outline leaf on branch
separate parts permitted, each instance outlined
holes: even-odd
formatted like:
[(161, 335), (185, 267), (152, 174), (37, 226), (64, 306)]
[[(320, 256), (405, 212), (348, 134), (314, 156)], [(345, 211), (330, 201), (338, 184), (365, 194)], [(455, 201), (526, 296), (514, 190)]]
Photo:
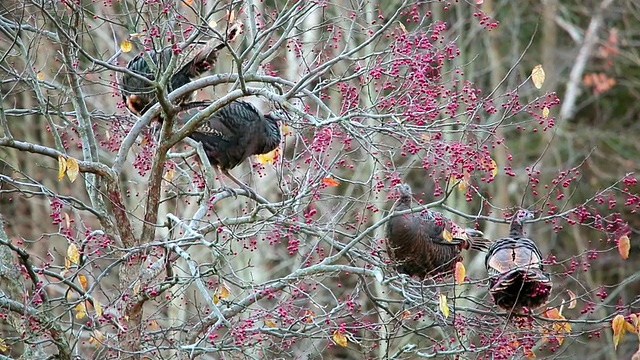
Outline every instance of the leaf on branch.
[(78, 163), (76, 159), (72, 157), (70, 157), (66, 159), (66, 173), (71, 183), (75, 181), (79, 174), (79, 167)]
[(455, 275), (456, 283), (461, 286), (463, 282), (466, 274), (466, 270), (464, 264), (460, 261), (456, 263), (455, 270)]
[(442, 233), (442, 235), (443, 239), (449, 242), (451, 242), (453, 241), (453, 237), (451, 233), (448, 229), (445, 228)]
[(236, 17), (235, 10), (232, 10), (230, 13), (227, 9), (227, 18), (229, 23), (233, 23), (234, 22)]
[(545, 73), (543, 67), (539, 64), (534, 67), (531, 74), (531, 78), (535, 87), (540, 90), (545, 80)]
[(497, 164), (494, 159), (490, 157), (486, 158), (484, 157), (480, 159), (480, 162), (482, 166), (485, 171), (491, 171), (491, 175), (494, 179), (497, 175), (498, 171)]
[(76, 245), (72, 243), (73, 244), (70, 244), (67, 250), (67, 256), (71, 263), (75, 264), (79, 264), (80, 256), (78, 249)]
[(174, 178), (175, 174), (175, 169), (173, 168), (165, 172), (163, 179), (168, 182), (169, 182)]
[(335, 187), (339, 186), (340, 183), (336, 180), (333, 178), (327, 177), (322, 179), (322, 183), (326, 186), (331, 187)]
[(63, 155), (59, 155), (58, 158), (58, 181), (61, 181), (66, 171), (66, 161)]
[(2, 338), (0, 338), (0, 352), (5, 352), (9, 350), (9, 348), (6, 344), (4, 339)]
[(100, 302), (99, 302), (95, 300), (94, 301), (93, 303), (95, 311), (97, 317), (102, 317), (103, 312), (102, 309)]
[(269, 318), (267, 317), (264, 318), (264, 323), (266, 327), (271, 328), (275, 328), (276, 326), (275, 322)]
[(69, 270), (70, 266), (71, 266), (71, 262), (68, 257), (65, 257), (65, 268), (63, 269), (68, 270)]
[(305, 316), (302, 320), (308, 323), (313, 323), (313, 317), (315, 317), (315, 315), (314, 311), (310, 310), (305, 310)]
[(224, 283), (222, 283), (220, 287), (218, 289), (219, 299), (225, 299), (229, 298), (230, 294), (230, 290), (228, 286)]
[(268, 164), (273, 164), (278, 157), (280, 152), (280, 150), (278, 146), (277, 148), (268, 153), (264, 154), (256, 155), (256, 160), (257, 158), (258, 163), (263, 164), (270, 163)]
[(216, 293), (214, 293), (213, 298), (213, 302), (216, 306), (219, 302), (219, 297), (217, 291)]
[(38, 72), (36, 75), (36, 76), (39, 81), (43, 81), (44, 79), (44, 74), (42, 72)]
[(628, 259), (630, 250), (630, 240), (628, 236), (626, 235), (622, 235), (618, 240), (618, 250), (620, 254), (623, 259)]
[(81, 302), (75, 306), (76, 315), (75, 316), (76, 319), (79, 320), (83, 319), (86, 315), (86, 308), (83, 302)]
[(102, 342), (104, 338), (104, 334), (98, 330), (93, 330), (93, 332), (89, 340), (89, 344), (96, 346), (97, 346)]
[(343, 347), (347, 347), (348, 341), (347, 342), (347, 337), (340, 331), (339, 330), (335, 330), (332, 337), (334, 342), (339, 345)]
[[(570, 333), (572, 329), (570, 324), (567, 322), (558, 321), (552, 323), (551, 327), (543, 329), (544, 336), (542, 337), (547, 341), (550, 335), (555, 338), (559, 345), (562, 345), (565, 337), (564, 333)], [(560, 312), (557, 308), (549, 308), (541, 315), (549, 319), (556, 320), (567, 320)]]
[(412, 318), (411, 317), (411, 312), (408, 310), (404, 310), (401, 314), (401, 318), (404, 320)]
[(544, 119), (547, 119), (549, 116), (550, 111), (548, 107), (544, 106), (542, 111), (542, 115)]
[(82, 275), (84, 274), (79, 274), (78, 277), (80, 284), (83, 290), (87, 291), (87, 281), (86, 276)]
[(441, 312), (444, 316), (446, 319), (449, 315), (449, 309), (447, 301), (447, 298), (445, 294), (439, 294), (439, 308)]
[(123, 53), (125, 53), (130, 52), (133, 48), (132, 42), (127, 39), (124, 39), (120, 44), (120, 48)]
[(620, 314), (617, 314), (612, 321), (613, 339), (614, 349), (616, 349), (619, 343), (624, 337), (624, 335), (627, 330), (627, 324), (628, 324), (625, 320), (624, 316)]
[(217, 22), (213, 19), (211, 19), (208, 23), (208, 25), (210, 28), (215, 29), (217, 25)]
[(574, 294), (571, 290), (567, 290), (567, 292), (569, 296), (569, 300), (568, 309), (572, 309), (576, 307), (577, 305), (577, 299), (575, 293)]
[(459, 182), (457, 187), (459, 191), (463, 192), (466, 190), (470, 183), (470, 173), (467, 171), (465, 171), (463, 177), (461, 181)]
[(399, 26), (402, 31), (404, 34), (408, 34), (408, 32), (406, 28), (402, 22), (399, 22)]

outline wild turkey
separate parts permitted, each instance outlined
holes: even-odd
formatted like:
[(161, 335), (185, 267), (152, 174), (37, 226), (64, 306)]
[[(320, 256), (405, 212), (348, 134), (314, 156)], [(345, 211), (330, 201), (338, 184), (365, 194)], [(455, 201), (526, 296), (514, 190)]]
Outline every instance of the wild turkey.
[[(481, 231), (463, 228), (441, 214), (434, 211), (426, 210), (420, 213), (408, 213), (392, 217), (389, 221), (386, 228), (387, 242), (387, 250), (399, 273), (403, 273), (412, 276), (424, 277), (450, 273), (455, 267), (455, 263), (462, 260), (461, 249), (472, 249), (482, 251), (486, 251), (490, 244)], [(412, 194), (411, 188), (406, 184), (401, 184), (397, 186), (400, 196), (393, 210), (398, 211), (410, 209)]]
[[(167, 86), (167, 91), (170, 92), (192, 81), (210, 69), (217, 60), (218, 52), (226, 46), (225, 42), (214, 37), (199, 48), (191, 52), (189, 56), (180, 54), (176, 66), (177, 71), (172, 75)], [(136, 115), (142, 115), (157, 102), (156, 92), (154, 87), (150, 84), (129, 74), (123, 74), (120, 84), (122, 97), (128, 109)], [(174, 53), (172, 48), (166, 48), (160, 52), (152, 51), (147, 52), (149, 56), (155, 65), (156, 71), (153, 71), (142, 54), (136, 55), (127, 65), (128, 69), (153, 81), (158, 74), (162, 74), (167, 67)], [(239, 24), (235, 24), (229, 27), (226, 41), (234, 40), (240, 29)], [(176, 100), (177, 105), (190, 101), (196, 92), (191, 92)]]
[(490, 247), (486, 256), (485, 265), (490, 276), (489, 289), (496, 305), (508, 311), (520, 312), (522, 308), (535, 309), (544, 305), (549, 298), (552, 288), (552, 283), (548, 274), (544, 272), (541, 253), (535, 243), (523, 234), (523, 225), (525, 221), (533, 218), (533, 214), (526, 210), (519, 210), (511, 222), (509, 236), (498, 240)]
[[(189, 137), (202, 143), (204, 151), (213, 167), (218, 168), (228, 177), (240, 185), (246, 188), (244, 184), (227, 172), (252, 155), (265, 154), (275, 149), (280, 144), (281, 136), (279, 125), (280, 118), (273, 113), (264, 115), (251, 103), (239, 100), (235, 100), (221, 108), (207, 119), (204, 124), (195, 131)], [(211, 102), (195, 102), (182, 105), (181, 109), (176, 116), (176, 121), (181, 124), (185, 123), (209, 106)]]

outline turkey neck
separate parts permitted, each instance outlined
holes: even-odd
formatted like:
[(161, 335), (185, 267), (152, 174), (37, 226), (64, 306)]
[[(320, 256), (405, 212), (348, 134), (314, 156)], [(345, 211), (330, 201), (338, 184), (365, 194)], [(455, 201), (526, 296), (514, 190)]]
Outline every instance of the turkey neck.
[(510, 227), (509, 237), (517, 238), (524, 237), (523, 227), (523, 223), (519, 221), (516, 219), (514, 219), (511, 224)]

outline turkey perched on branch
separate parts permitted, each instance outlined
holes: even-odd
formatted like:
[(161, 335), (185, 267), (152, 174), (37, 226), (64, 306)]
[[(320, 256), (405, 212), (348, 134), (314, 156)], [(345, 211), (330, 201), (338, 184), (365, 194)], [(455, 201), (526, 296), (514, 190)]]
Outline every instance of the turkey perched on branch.
[[(441, 214), (430, 210), (426, 210), (420, 213), (407, 213), (395, 216), (390, 219), (386, 227), (387, 243), (387, 250), (398, 271), (411, 276), (423, 277), (450, 273), (455, 267), (456, 262), (462, 261), (461, 251), (471, 249), (482, 251), (486, 251), (490, 244), (481, 231), (463, 228)], [(406, 184), (401, 184), (397, 186), (400, 196), (394, 208), (395, 212), (410, 209), (412, 194), (411, 188)]]
[(498, 306), (508, 311), (514, 310), (520, 312), (522, 307), (533, 309), (543, 306), (549, 298), (552, 288), (552, 283), (548, 274), (544, 272), (541, 253), (535, 243), (523, 234), (523, 225), (525, 221), (533, 218), (533, 214), (526, 210), (519, 210), (514, 216), (511, 222), (509, 236), (497, 240), (490, 248), (486, 256), (485, 264), (490, 277), (489, 290)]
[[(219, 168), (224, 174), (243, 187), (247, 187), (230, 174), (229, 170), (237, 166), (252, 155), (265, 154), (277, 148), (280, 144), (281, 136), (279, 125), (280, 117), (273, 113), (263, 114), (251, 103), (239, 100), (235, 100), (224, 106), (205, 120), (204, 124), (188, 136), (202, 143), (204, 151), (214, 169)], [(181, 109), (176, 116), (176, 123), (184, 124), (209, 106), (211, 102), (195, 102), (182, 105)]]
[[(185, 56), (181, 53), (177, 54), (178, 58), (176, 65), (177, 70), (171, 77), (167, 85), (167, 91), (171, 92), (191, 82), (213, 67), (217, 59), (219, 51), (225, 48), (227, 42), (232, 41), (240, 31), (240, 25), (236, 23), (229, 27), (225, 41), (214, 37)], [(120, 82), (122, 97), (128, 109), (136, 115), (142, 115), (157, 102), (157, 94), (153, 85), (129, 74), (124, 73)], [(142, 54), (137, 55), (127, 64), (127, 68), (133, 72), (143, 76), (152, 81), (166, 70), (174, 53), (173, 48), (166, 48), (160, 52), (148, 51), (147, 53), (155, 65), (153, 69)], [(178, 105), (192, 100), (195, 92), (190, 92), (175, 101)]]

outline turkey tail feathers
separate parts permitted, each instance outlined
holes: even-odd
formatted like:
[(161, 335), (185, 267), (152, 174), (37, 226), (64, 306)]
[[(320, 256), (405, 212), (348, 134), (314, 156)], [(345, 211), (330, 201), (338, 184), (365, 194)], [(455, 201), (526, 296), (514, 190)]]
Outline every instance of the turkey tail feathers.
[(217, 62), (218, 52), (226, 47), (228, 42), (233, 41), (240, 31), (240, 23), (235, 23), (230, 25), (226, 33), (226, 39), (222, 40), (216, 37), (210, 39), (202, 49), (196, 53), (192, 60), (183, 67), (179, 72), (185, 73), (189, 78), (194, 79), (198, 77), (211, 68)]
[(484, 233), (478, 230), (467, 228), (465, 232), (468, 238), (469, 247), (474, 250), (483, 252), (487, 252), (489, 248), (493, 243), (493, 241), (489, 239), (485, 238)]
[(491, 280), (490, 291), (497, 305), (506, 310), (519, 310), (523, 307), (534, 309), (541, 307), (548, 301), (551, 291), (553, 285), (549, 276), (539, 268), (529, 268), (527, 269), (515, 269), (500, 275), (500, 276)]

